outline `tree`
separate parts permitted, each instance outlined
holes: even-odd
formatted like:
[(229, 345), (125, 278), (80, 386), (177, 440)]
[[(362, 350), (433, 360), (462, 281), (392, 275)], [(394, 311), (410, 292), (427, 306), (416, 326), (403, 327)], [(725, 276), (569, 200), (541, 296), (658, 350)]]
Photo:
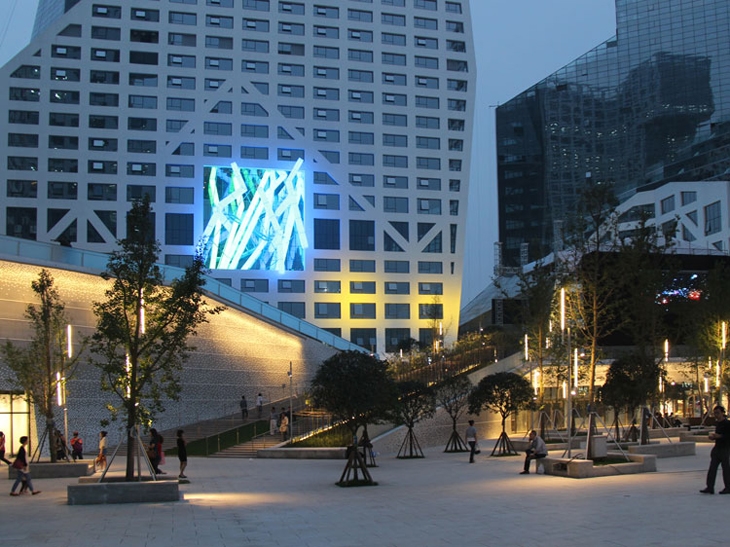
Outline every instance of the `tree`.
[(517, 454), (505, 430), (505, 425), (507, 417), (521, 409), (529, 408), (532, 404), (533, 392), (530, 383), (521, 376), (510, 372), (500, 372), (483, 377), (468, 397), (469, 409), (469, 413), (478, 415), (484, 409), (499, 413), (501, 417), (501, 433), (491, 455), (496, 453), (500, 455), (509, 454)]
[(42, 269), (37, 279), (31, 283), (31, 288), (40, 300), (40, 305), (30, 304), (26, 308), (25, 317), (30, 323), (32, 330), (29, 346), (19, 347), (8, 341), (1, 347), (1, 352), (14, 376), (13, 382), (24, 391), (29, 403), (35, 405), (45, 418), (46, 426), (44, 436), (48, 438), (51, 462), (57, 461), (54, 413), (54, 402), (60, 381), (65, 381), (71, 376), (79, 358), (80, 352), (73, 356), (68, 355), (67, 344), (67, 326), (70, 322), (65, 310), (65, 304), (61, 301), (52, 276), (49, 271)]
[(436, 406), (436, 399), (433, 389), (419, 381), (404, 381), (396, 384), (400, 395), (392, 411), (394, 421), (402, 422), (408, 430), (397, 455), (398, 458), (423, 458), (424, 454), (413, 431), (416, 421), (425, 418), (430, 418), (435, 414)]
[(111, 254), (102, 277), (111, 281), (111, 287), (105, 292), (106, 300), (93, 303), (93, 311), (97, 318), (97, 328), (91, 338), (92, 363), (102, 371), (102, 389), (118, 397), (118, 404), (106, 404), (114, 421), (121, 411), (125, 418), (128, 447), (126, 465), (126, 481), (134, 478), (134, 435), (138, 425), (150, 425), (157, 413), (164, 411), (163, 396), (177, 401), (181, 388), (178, 376), (193, 349), (187, 341), (197, 333), (197, 327), (208, 320), (208, 315), (221, 312), (223, 307), (208, 307), (203, 298), (204, 266), (201, 256), (196, 256), (183, 275), (165, 287), (158, 264), (159, 244), (149, 236), (155, 232), (148, 198), (133, 204), (127, 216), (127, 237), (117, 242), (120, 248)]
[[(614, 408), (617, 416), (619, 409), (626, 408), (630, 417), (634, 416), (636, 409), (644, 405), (656, 395), (661, 369), (658, 361), (650, 356), (637, 352), (617, 359), (611, 364), (606, 375), (606, 380), (600, 391), (603, 401)], [(618, 438), (618, 424), (616, 419), (615, 425)]]
[(578, 206), (578, 213), (569, 231), (572, 250), (565, 254), (564, 270), (565, 283), (568, 287), (566, 305), (571, 327), (577, 335), (576, 342), (584, 341), (588, 348), (589, 374), (588, 401), (593, 404), (596, 367), (599, 357), (599, 341), (621, 327), (622, 313), (619, 287), (614, 278), (615, 272), (609, 265), (612, 260), (609, 252), (615, 249), (617, 231), (615, 209), (618, 202), (610, 185), (589, 184), (581, 194)]
[[(357, 430), (362, 426), (366, 430), (368, 423), (377, 423), (386, 419), (397, 400), (397, 390), (389, 372), (387, 363), (369, 354), (351, 350), (337, 353), (323, 362), (313, 377), (311, 384), (311, 395), (316, 406), (326, 409), (349, 428), (353, 441), (349, 451), (348, 461), (338, 485), (374, 484), (356, 445)], [(362, 470), (363, 480), (359, 479), (358, 470)]]
[(461, 415), (467, 410), (468, 402), (468, 396), (474, 386), (467, 376), (463, 375), (457, 375), (448, 378), (436, 388), (436, 401), (449, 415), (452, 421), (452, 432), (444, 452), (467, 452), (469, 449), (457, 430), (457, 423)]

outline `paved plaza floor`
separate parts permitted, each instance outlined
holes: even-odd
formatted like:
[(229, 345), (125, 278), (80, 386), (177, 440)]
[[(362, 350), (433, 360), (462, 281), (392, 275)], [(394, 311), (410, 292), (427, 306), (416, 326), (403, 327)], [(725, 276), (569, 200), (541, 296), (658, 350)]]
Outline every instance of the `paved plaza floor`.
[[(378, 487), (340, 488), (335, 485), (346, 463), (342, 460), (292, 460), (191, 458), (186, 473), (192, 482), (180, 486), (183, 500), (173, 503), (79, 506), (66, 505), (66, 486), (75, 479), (38, 479), (33, 486), (43, 492), (37, 496), (9, 497), (10, 480), (0, 501), (0, 536), (4, 545), (98, 547), (242, 547), (307, 547), (576, 546), (619, 547), (624, 546), (703, 547), (727, 545), (730, 496), (700, 494), (709, 460), (709, 444), (697, 445), (697, 456), (658, 460), (657, 473), (580, 480), (540, 475), (520, 475), (522, 457), (489, 458), (493, 443), (484, 441), (477, 463), (469, 464), (467, 454), (444, 454), (441, 448), (426, 449), (424, 459), (398, 460), (394, 454), (379, 456), (378, 467), (370, 469)], [(171, 457), (164, 469), (172, 474), (177, 463)], [(113, 469), (121, 471), (122, 462), (114, 462)], [(719, 476), (717, 490), (723, 487)]]

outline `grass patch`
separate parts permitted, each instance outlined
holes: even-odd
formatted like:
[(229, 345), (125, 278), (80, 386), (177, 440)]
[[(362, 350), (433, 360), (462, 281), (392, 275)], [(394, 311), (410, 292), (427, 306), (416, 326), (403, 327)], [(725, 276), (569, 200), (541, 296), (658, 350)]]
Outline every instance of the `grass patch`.
[(352, 445), (352, 435), (349, 429), (343, 425), (339, 425), (330, 429), (316, 434), (299, 441), (287, 445), (287, 447), (296, 448), (308, 448), (313, 447), (315, 448), (344, 447)]
[[(187, 443), (187, 450), (188, 456), (207, 456), (218, 451), (250, 441), (254, 436), (268, 430), (269, 426), (269, 422), (264, 420), (258, 420), (206, 438), (193, 440)], [(165, 449), (165, 453), (166, 457), (177, 456), (177, 447), (174, 446), (169, 449)]]

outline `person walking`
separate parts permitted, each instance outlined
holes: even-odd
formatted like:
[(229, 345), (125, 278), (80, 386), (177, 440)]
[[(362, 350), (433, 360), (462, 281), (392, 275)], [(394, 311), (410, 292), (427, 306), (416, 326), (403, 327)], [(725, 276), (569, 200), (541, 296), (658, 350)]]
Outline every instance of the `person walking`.
[(19, 440), (21, 446), (12, 465), (17, 471), (17, 477), (11, 489), (10, 496), (17, 496), (20, 494), (16, 492), (17, 487), (22, 483), (25, 482), (32, 495), (36, 495), (42, 492), (39, 490), (34, 490), (32, 483), (29, 467), (27, 459), (26, 446), (28, 440), (28, 436), (22, 436)]
[(282, 413), (281, 418), (279, 429), (281, 434), (281, 440), (286, 442), (287, 438), (287, 433), (289, 424), (289, 420), (288, 416), (284, 413)]
[(107, 460), (106, 456), (107, 452), (107, 431), (102, 430), (99, 434), (99, 451), (97, 457), (95, 461), (95, 471), (97, 467), (101, 471), (105, 470), (107, 465)]
[(270, 413), (270, 435), (273, 436), (275, 435), (278, 425), (278, 415), (276, 411), (276, 407), (272, 406)]
[(186, 441), (184, 438), (184, 430), (181, 429), (177, 431), (177, 452), (180, 463), (180, 469), (178, 478), (182, 478), (183, 479), (187, 478), (184, 472), (187, 465), (187, 454)]
[(6, 438), (3, 432), (1, 430), (0, 432), (0, 459), (4, 462), (9, 466), (13, 465), (12, 464), (9, 460), (5, 458), (6, 444)]
[(240, 403), (239, 404), (241, 411), (242, 415), (242, 419), (245, 421), (246, 420), (248, 416), (248, 412), (247, 401), (244, 394), (243, 396), (242, 394)]
[(72, 450), (72, 455), (74, 462), (78, 459), (83, 459), (83, 440), (79, 435), (78, 431), (74, 431), (70, 443)]
[(523, 471), (519, 474), (529, 474), (529, 468), (531, 460), (537, 460), (547, 457), (548, 451), (545, 442), (538, 436), (536, 431), (532, 430), (529, 435), (529, 443), (526, 452), (526, 456)]
[(713, 410), (713, 414), (716, 422), (715, 427), (715, 432), (709, 434), (709, 439), (715, 441), (715, 445), (711, 452), (711, 460), (706, 479), (706, 488), (699, 491), (702, 493), (713, 495), (718, 466), (722, 466), (724, 489), (719, 492), (719, 494), (730, 494), (730, 420), (727, 418), (724, 406), (716, 405)]
[(258, 419), (261, 419), (263, 410), (263, 398), (262, 393), (259, 392), (257, 396), (256, 402), (256, 406), (258, 415)]
[(150, 428), (150, 441), (148, 447), (148, 455), (155, 474), (165, 474), (159, 467), (161, 462), (162, 446), (162, 437), (160, 436), (155, 428)]
[(474, 420), (469, 420), (468, 423), (469, 424), (466, 430), (465, 435), (467, 443), (470, 447), (470, 456), (469, 463), (475, 463), (474, 457), (476, 453), (477, 439), (477, 432), (474, 426)]

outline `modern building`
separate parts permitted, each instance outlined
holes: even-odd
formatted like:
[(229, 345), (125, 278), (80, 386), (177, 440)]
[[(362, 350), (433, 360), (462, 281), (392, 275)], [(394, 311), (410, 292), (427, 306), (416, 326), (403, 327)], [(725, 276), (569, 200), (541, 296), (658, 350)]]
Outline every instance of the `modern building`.
[(156, 232), (166, 265), (185, 266), (199, 250), (217, 280), (377, 353), (396, 351), (401, 342), (413, 338), (426, 343), (454, 340), (458, 329), (475, 83), (475, 67), (468, 0), (140, 0), (137, 4), (111, 0), (41, 0), (32, 43), (0, 70), (9, 91), (0, 94), (0, 117), (6, 121), (0, 140), (0, 234), (107, 253), (125, 233), (125, 215), (130, 201), (149, 195), (155, 212)]
[[(685, 289), (692, 286), (691, 278), (696, 274), (703, 275), (717, 263), (728, 263), (728, 249), (730, 245), (730, 225), (727, 220), (730, 209), (730, 181), (677, 181), (651, 187), (645, 186), (615, 208), (616, 220), (610, 220), (610, 226), (617, 228), (620, 238), (629, 238), (639, 225), (645, 222), (647, 226), (654, 227), (659, 235), (658, 244), (669, 244), (668, 251), (676, 257), (680, 272), (674, 280), (680, 284), (686, 283)], [(461, 309), (459, 333), (477, 332), (488, 327), (513, 324), (509, 312), (509, 305), (512, 299), (519, 299), (520, 289), (520, 277), (507, 270), (468, 303)], [(528, 273), (534, 268), (551, 265), (560, 254), (551, 253), (537, 261), (523, 266), (522, 271)], [(667, 234), (671, 235), (670, 240), (665, 239)]]
[[(616, 0), (616, 35), (497, 108), (499, 212), (499, 236), (502, 247), (502, 265), (508, 268), (543, 257), (561, 247), (563, 222), (574, 212), (578, 194), (587, 182), (614, 184), (621, 202), (639, 190), (677, 181), (685, 182), (689, 192), (694, 181), (727, 180), (730, 166), (730, 4), (725, 0)], [(719, 224), (727, 225), (728, 208), (719, 212)], [(728, 252), (728, 240), (723, 241), (719, 250)], [(702, 225), (705, 234), (715, 224)]]

